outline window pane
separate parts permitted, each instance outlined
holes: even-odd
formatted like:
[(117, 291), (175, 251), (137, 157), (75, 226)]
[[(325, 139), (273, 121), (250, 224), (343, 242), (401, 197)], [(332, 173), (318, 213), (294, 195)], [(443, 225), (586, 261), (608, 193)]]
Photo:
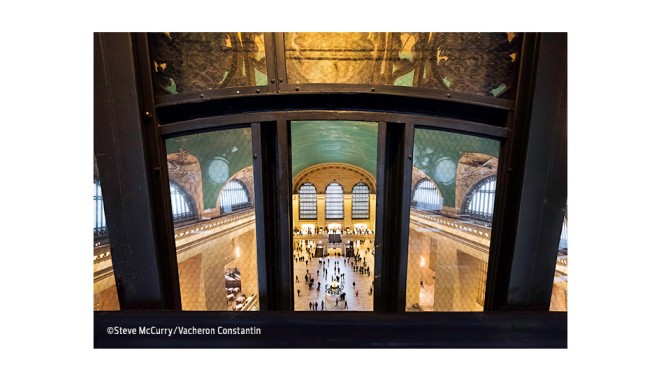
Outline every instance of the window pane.
[(314, 185), (310, 183), (305, 183), (300, 187), (299, 194), (299, 219), (310, 219), (317, 220), (317, 196), (316, 189)]
[(150, 33), (149, 36), (152, 47), (152, 59), (155, 94), (172, 94), (232, 87), (262, 86), (267, 84), (264, 33), (234, 32), (222, 33)]
[(335, 182), (331, 182), (327, 187), (325, 192), (326, 200), (326, 219), (343, 219), (343, 190), (342, 186)]
[(406, 311), (482, 311), (484, 303), (496, 177), (500, 142), (472, 136), (420, 128), (416, 128), (413, 160), (412, 189), (406, 294)]
[(299, 33), (285, 33), (286, 70), (288, 82), (293, 84), (312, 83), (370, 84), (422, 87), (494, 97), (513, 98), (520, 37), (513, 33), (392, 33), (374, 32), (352, 33)]
[(368, 186), (361, 182), (360, 182), (353, 187), (352, 196), (352, 219), (368, 219), (370, 215), (369, 204), (369, 190)]
[(166, 140), (166, 144), (173, 214), (175, 220), (174, 227), (182, 305), (183, 310), (258, 310), (258, 280), (255, 223), (251, 128), (243, 128), (195, 134)]
[(375, 217), (369, 213), (375, 212), (377, 133), (377, 123), (342, 121), (293, 121), (291, 126), (292, 170), (293, 179), (294, 241), (293, 259), (294, 273), (294, 309), (298, 311), (322, 310), (327, 311), (373, 311), (373, 276), (374, 260), (373, 249)]
[(552, 311), (567, 311), (568, 297), (567, 299), (568, 283), (568, 250), (567, 207), (566, 209), (566, 214), (564, 218), (558, 251), (555, 274), (551, 298), (550, 309)]
[(94, 184), (93, 188), (94, 192), (93, 196), (94, 204), (94, 241), (93, 256), (94, 282), (93, 286), (94, 296), (94, 311), (120, 310), (111, 257), (110, 246), (108, 240), (108, 230), (105, 217), (102, 192), (95, 159), (94, 166)]

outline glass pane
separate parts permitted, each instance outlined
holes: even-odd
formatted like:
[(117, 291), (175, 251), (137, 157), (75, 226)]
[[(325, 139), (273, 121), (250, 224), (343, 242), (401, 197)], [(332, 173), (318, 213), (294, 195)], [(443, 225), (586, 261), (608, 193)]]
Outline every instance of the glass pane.
[(152, 50), (152, 58), (155, 94), (171, 94), (233, 87), (262, 86), (267, 84), (264, 33), (238, 32), (226, 32), (222, 33), (149, 33)]
[(344, 121), (291, 121), (294, 228), (294, 310), (299, 311), (373, 311), (373, 276), (374, 260), (373, 247), (375, 222), (376, 182), (377, 123)]
[(406, 292), (406, 311), (483, 311), (493, 209), (499, 150), (499, 141), (421, 128), (416, 128), (413, 161), (409, 241)]
[(94, 305), (94, 310), (103, 311), (120, 309), (116, 287), (108, 238), (108, 231), (105, 216), (105, 211), (103, 203), (103, 197), (97, 168), (96, 159), (94, 159), (94, 176), (93, 191), (94, 213), (94, 247), (93, 251)]
[(568, 287), (568, 269), (567, 265), (568, 261), (568, 249), (567, 208), (566, 208), (558, 250), (556, 268), (551, 298), (550, 309), (552, 311), (567, 311), (568, 301), (567, 295)]
[(294, 84), (311, 83), (367, 84), (422, 87), (494, 97), (513, 98), (519, 37), (514, 33), (395, 33), (374, 32), (354, 33), (298, 33), (285, 33), (286, 70), (288, 82)]
[(258, 281), (254, 200), (254, 179), (253, 175), (251, 127), (189, 135), (166, 140), (166, 144), (174, 227), (182, 305), (183, 310), (258, 310)]

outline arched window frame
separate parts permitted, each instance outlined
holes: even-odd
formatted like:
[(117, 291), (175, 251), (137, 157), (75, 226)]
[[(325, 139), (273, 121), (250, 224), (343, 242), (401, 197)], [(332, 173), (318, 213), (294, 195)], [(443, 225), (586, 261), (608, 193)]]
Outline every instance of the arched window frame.
[(472, 219), (489, 223), (489, 225), (492, 221), (494, 208), (497, 175), (491, 175), (482, 179), (474, 185), (466, 195), (461, 211), (462, 214)]
[(226, 182), (220, 192), (221, 200), (220, 198), (220, 213), (225, 214), (231, 213), (253, 207), (252, 205), (249, 192), (245, 184), (239, 179), (231, 179)]
[(173, 221), (177, 223), (197, 218), (196, 207), (192, 198), (184, 191), (182, 187), (175, 182), (170, 181), (170, 196), (171, 200)]
[[(333, 220), (343, 220), (344, 216), (343, 201), (343, 196), (344, 190), (342, 185), (335, 181), (333, 181), (326, 186), (325, 193), (325, 218)], [(330, 189), (335, 190), (335, 186), (339, 188), (339, 191), (329, 191)]]
[(106, 222), (104, 208), (102, 192), (99, 179), (95, 177), (94, 180), (94, 190), (95, 216), (94, 237), (99, 238), (107, 236), (107, 224)]
[(369, 196), (370, 192), (369, 188), (366, 184), (362, 182), (358, 182), (353, 186), (351, 199), (352, 201), (352, 219), (370, 219), (370, 207)]
[(425, 177), (419, 180), (415, 185), (412, 191), (411, 205), (414, 209), (426, 211), (436, 212), (442, 209), (443, 201), (442, 195), (436, 185), (430, 179)]
[(308, 182), (304, 182), (300, 187), (298, 191), (299, 195), (299, 220), (316, 220), (318, 215), (317, 210), (317, 190), (314, 184)]

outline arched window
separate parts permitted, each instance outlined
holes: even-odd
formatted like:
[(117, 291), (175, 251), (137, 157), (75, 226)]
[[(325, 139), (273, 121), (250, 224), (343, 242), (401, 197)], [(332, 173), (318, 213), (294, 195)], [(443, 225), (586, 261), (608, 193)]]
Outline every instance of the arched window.
[(94, 234), (95, 237), (99, 237), (107, 235), (107, 228), (104, 210), (103, 200), (101, 188), (99, 179), (94, 178), (94, 201), (95, 211)]
[(484, 221), (491, 222), (492, 220), (496, 187), (496, 175), (492, 175), (481, 180), (473, 187), (467, 195), (465, 200), (463, 212), (465, 214), (471, 218)]
[(423, 178), (417, 182), (417, 183), (413, 190), (412, 207), (419, 210), (432, 211), (437, 211), (443, 209), (443, 199), (441, 196), (440, 192), (435, 184), (427, 178)]
[(247, 189), (243, 183), (236, 179), (232, 179), (225, 184), (221, 191), (221, 206), (220, 208), (222, 213), (228, 213), (250, 207), (249, 195)]
[(315, 187), (312, 183), (306, 182), (300, 187), (299, 192), (299, 219), (317, 219), (317, 191)]
[(359, 181), (352, 189), (352, 219), (368, 219), (370, 215), (369, 198), (369, 189), (367, 185)]
[(341, 185), (336, 182), (331, 182), (326, 188), (325, 194), (326, 196), (326, 206), (325, 219), (343, 219), (343, 189)]
[(170, 189), (171, 199), (173, 218), (174, 222), (176, 222), (193, 218), (196, 216), (193, 209), (194, 205), (189, 197), (176, 183), (170, 182)]

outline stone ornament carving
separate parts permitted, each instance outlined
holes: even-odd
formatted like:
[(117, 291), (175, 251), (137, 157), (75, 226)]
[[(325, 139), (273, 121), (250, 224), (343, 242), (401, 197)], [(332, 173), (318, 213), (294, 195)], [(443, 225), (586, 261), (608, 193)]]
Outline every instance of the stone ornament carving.
[(191, 197), (194, 203), (196, 214), (202, 213), (203, 209), (202, 177), (200, 164), (197, 158), (182, 148), (176, 153), (167, 154), (168, 173), (171, 181), (175, 182), (183, 191)]
[(475, 184), (487, 177), (497, 174), (498, 162), (498, 158), (485, 154), (469, 152), (464, 152), (459, 160), (457, 171), (456, 184), (456, 208), (462, 207), (466, 195)]

